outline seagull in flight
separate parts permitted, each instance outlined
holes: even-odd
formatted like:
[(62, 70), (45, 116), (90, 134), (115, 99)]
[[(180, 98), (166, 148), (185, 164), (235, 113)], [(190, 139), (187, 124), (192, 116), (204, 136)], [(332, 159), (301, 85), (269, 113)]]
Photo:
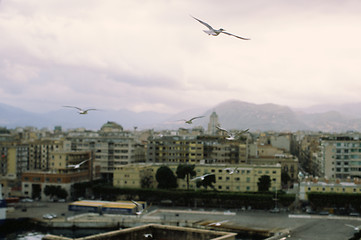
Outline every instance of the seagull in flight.
[(197, 177), (194, 178), (190, 180), (193, 181), (200, 179), (202, 181), (207, 177), (215, 174), (207, 174)]
[(202, 30), (209, 35), (216, 36), (217, 36), (221, 33), (223, 33), (240, 39), (245, 40), (249, 40), (251, 39), (242, 37), (226, 32), (225, 29), (221, 28), (217, 30), (215, 29), (211, 26), (205, 22), (192, 16), (190, 16), (208, 28), (210, 30)]
[(185, 123), (190, 124), (194, 123), (193, 122), (193, 120), (200, 118), (206, 117), (204, 116), (196, 116), (198, 117), (194, 117), (188, 120), (184, 119), (180, 120), (181, 121), (185, 121)]
[(131, 200), (136, 206), (138, 211), (135, 213), (138, 215), (142, 214), (144, 209), (143, 210), (143, 205), (133, 200)]
[(225, 129), (220, 127), (221, 126), (216, 126), (216, 128), (223, 132), (226, 132), (228, 135), (229, 136), (225, 139), (230, 140), (234, 140), (239, 136), (243, 134), (248, 132), (249, 130), (250, 129), (241, 130), (243, 131), (238, 131), (234, 133), (231, 132)]
[(226, 168), (222, 170), (228, 171), (229, 174), (232, 174), (236, 172), (240, 172), (237, 170), (237, 166), (236, 168)]
[(359, 226), (355, 226), (348, 224), (344, 224), (347, 226), (353, 228), (355, 232), (359, 232), (361, 227), (361, 225)]
[(88, 111), (94, 110), (98, 110), (93, 108), (89, 109), (84, 109), (74, 106), (62, 106), (64, 107), (73, 108), (77, 109), (79, 114), (88, 114)]
[(230, 220), (222, 220), (224, 221), (214, 222), (207, 225), (209, 226), (220, 226), (224, 223), (228, 222)]
[(74, 164), (72, 164), (67, 166), (68, 168), (72, 168), (76, 169), (80, 168), (81, 165), (90, 160), (88, 159), (89, 160), (85, 160), (77, 164), (72, 165)]

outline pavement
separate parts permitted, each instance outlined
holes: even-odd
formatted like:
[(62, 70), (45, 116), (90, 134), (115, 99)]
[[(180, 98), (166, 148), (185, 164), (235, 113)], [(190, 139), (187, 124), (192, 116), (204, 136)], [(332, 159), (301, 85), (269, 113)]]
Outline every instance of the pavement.
[[(298, 213), (280, 212), (282, 213), (271, 213), (267, 211), (253, 210), (241, 211), (218, 209), (195, 209), (173, 208), (160, 208), (153, 206), (145, 213), (140, 217), (125, 215), (101, 215), (93, 214), (92, 219), (96, 219), (96, 221), (109, 221), (109, 218), (125, 219), (139, 224), (147, 222), (148, 223), (153, 221), (166, 224), (184, 223), (193, 224), (199, 222), (218, 222), (222, 221), (228, 224), (240, 226), (246, 228), (264, 230), (276, 232), (279, 231), (285, 231), (289, 233), (282, 239), (293, 240), (334, 240), (351, 239), (355, 230), (345, 224), (356, 226), (361, 225), (361, 218), (357, 217), (339, 216), (328, 216), (310, 215)], [(56, 221), (60, 221), (73, 218), (78, 214), (73, 212), (68, 212), (68, 203), (37, 202), (31, 203), (22, 203), (7, 212), (7, 218), (35, 218), (42, 219), (43, 215), (49, 213), (54, 213), (58, 216)], [(90, 218), (84, 216), (83, 221)], [(83, 217), (79, 216), (79, 221)]]

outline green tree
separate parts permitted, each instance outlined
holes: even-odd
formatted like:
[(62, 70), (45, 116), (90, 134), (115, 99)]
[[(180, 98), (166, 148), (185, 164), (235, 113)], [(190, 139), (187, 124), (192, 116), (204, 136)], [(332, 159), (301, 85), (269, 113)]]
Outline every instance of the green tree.
[(291, 178), (287, 172), (282, 170), (281, 175), (281, 179), (282, 185), (287, 185), (288, 183), (291, 179)]
[(210, 174), (206, 176), (205, 176), (203, 180), (197, 180), (196, 185), (198, 188), (202, 186), (207, 189), (207, 187), (211, 187), (214, 190), (216, 190), (213, 184), (214, 183), (216, 183), (216, 179), (214, 174)]
[(179, 164), (176, 171), (177, 178), (184, 179), (186, 178), (187, 186), (187, 190), (189, 190), (189, 182), (190, 178), (196, 176), (196, 171), (194, 170), (195, 166), (196, 165), (184, 164)]
[(44, 193), (46, 196), (50, 196), (50, 198), (55, 198), (53, 197), (62, 198), (67, 198), (68, 194), (66, 190), (60, 186), (49, 186), (49, 185), (44, 188)]
[(157, 170), (156, 175), (156, 179), (158, 183), (158, 188), (166, 189), (175, 188), (177, 187), (177, 181), (176, 177), (171, 169), (167, 166), (162, 166)]
[(258, 191), (261, 192), (268, 192), (271, 185), (271, 181), (270, 176), (266, 175), (262, 175), (258, 180), (258, 184), (257, 182), (258, 187)]
[(153, 184), (153, 176), (143, 176), (141, 179), (141, 188), (151, 188), (151, 187)]

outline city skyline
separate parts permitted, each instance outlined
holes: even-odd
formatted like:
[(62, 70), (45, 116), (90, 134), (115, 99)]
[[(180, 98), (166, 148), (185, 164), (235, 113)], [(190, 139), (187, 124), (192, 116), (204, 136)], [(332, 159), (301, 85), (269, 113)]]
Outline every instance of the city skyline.
[[(175, 113), (195, 107), (210, 107), (220, 102), (233, 99), (261, 104), (272, 103), (294, 107), (306, 107), (318, 104), (335, 104), (360, 102), (359, 91), (360, 87), (358, 65), (360, 58), (359, 44), (361, 37), (359, 30), (361, 2), (355, 1), (315, 1), (292, 2), (281, 0), (270, 2), (264, 0), (254, 1), (229, 1), (225, 2), (211, 1), (152, 1), (110, 1), (104, 2), (84, 0), (73, 2), (56, 0), (44, 2), (17, 0), (0, 1), (0, 29), (3, 34), (0, 43), (0, 102), (34, 112), (45, 112), (59, 109), (65, 105), (87, 108)], [(189, 15), (202, 19), (217, 29), (221, 27), (234, 34), (251, 38), (248, 42), (224, 35), (213, 37), (203, 33), (204, 28)]]

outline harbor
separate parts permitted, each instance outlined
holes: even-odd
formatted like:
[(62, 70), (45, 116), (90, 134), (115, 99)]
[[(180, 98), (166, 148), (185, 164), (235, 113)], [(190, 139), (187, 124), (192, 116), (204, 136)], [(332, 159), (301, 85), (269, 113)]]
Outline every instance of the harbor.
[[(103, 232), (110, 231), (122, 228), (128, 228), (151, 224), (155, 224), (203, 229), (239, 232), (249, 231), (262, 232), (270, 234), (260, 239), (280, 239), (284, 238), (291, 239), (313, 239), (312, 236), (318, 236), (318, 239), (338, 240), (339, 239), (349, 239), (354, 235), (354, 230), (344, 224), (348, 224), (356, 226), (360, 225), (361, 218), (345, 216), (331, 216), (309, 215), (285, 212), (275, 213), (261, 210), (219, 209), (192, 209), (152, 206), (147, 209), (142, 215), (116, 214), (83, 213), (68, 211), (69, 203), (51, 202), (28, 202), (20, 203), (16, 207), (8, 208), (7, 219), (11, 221), (26, 218), (41, 226), (48, 228), (71, 229), (94, 228), (103, 230), (98, 232)], [(58, 216), (52, 219), (44, 219), (43, 216), (48, 213), (52, 213)], [(212, 226), (211, 223), (223, 222), (221, 226)]]

